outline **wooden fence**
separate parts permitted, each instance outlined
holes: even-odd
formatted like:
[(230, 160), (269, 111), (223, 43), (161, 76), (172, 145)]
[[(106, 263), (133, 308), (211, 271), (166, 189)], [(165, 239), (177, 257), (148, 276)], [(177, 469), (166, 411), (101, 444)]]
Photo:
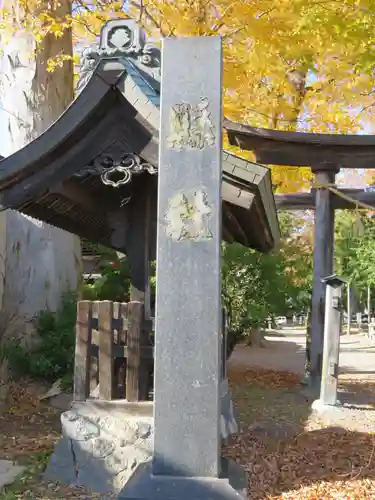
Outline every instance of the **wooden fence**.
[(147, 399), (148, 387), (148, 378), (153, 365), (153, 347), (149, 336), (152, 330), (152, 321), (145, 321), (143, 304), (139, 302), (119, 303), (108, 301), (78, 301), (77, 308), (76, 339), (74, 385), (74, 400), (79, 401), (85, 400), (89, 397), (92, 366), (93, 359), (97, 359), (96, 374), (96, 382), (99, 382), (99, 398), (105, 400), (119, 398), (134, 402)]
[[(85, 401), (90, 395), (93, 361), (96, 365), (95, 384), (99, 384), (99, 398), (103, 400), (124, 399), (131, 402), (147, 400), (152, 383), (154, 350), (150, 334), (153, 330), (153, 320), (144, 320), (144, 307), (142, 303), (138, 302), (121, 303), (108, 301), (79, 301), (77, 305), (76, 340), (74, 382), (74, 401)], [(227, 315), (223, 309), (222, 322), (222, 365), (221, 374), (222, 378), (227, 378), (226, 365), (228, 322)]]

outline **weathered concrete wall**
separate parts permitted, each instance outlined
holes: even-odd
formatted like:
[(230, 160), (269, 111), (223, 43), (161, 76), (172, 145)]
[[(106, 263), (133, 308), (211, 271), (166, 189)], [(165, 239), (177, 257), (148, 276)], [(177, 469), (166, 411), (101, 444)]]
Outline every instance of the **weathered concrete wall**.
[(0, 220), (5, 218), (6, 233), (5, 244), (6, 258), (5, 262), (6, 270), (6, 283), (4, 291), (3, 304), (12, 311), (16, 312), (27, 319), (33, 317), (36, 312), (47, 308), (55, 310), (59, 303), (62, 293), (67, 290), (75, 290), (77, 286), (77, 277), (80, 271), (80, 244), (79, 239), (70, 234), (14, 211), (8, 211), (0, 214)]

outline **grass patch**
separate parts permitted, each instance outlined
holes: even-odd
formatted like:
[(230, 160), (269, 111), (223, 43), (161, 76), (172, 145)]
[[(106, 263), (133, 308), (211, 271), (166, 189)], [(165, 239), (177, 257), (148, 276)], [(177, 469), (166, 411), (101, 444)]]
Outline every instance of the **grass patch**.
[(53, 450), (47, 451), (30, 453), (27, 457), (21, 457), (18, 464), (27, 468), (22, 472), (12, 485), (6, 486), (0, 493), (0, 500), (35, 500), (35, 494), (29, 489), (40, 481), (40, 477), (47, 465)]

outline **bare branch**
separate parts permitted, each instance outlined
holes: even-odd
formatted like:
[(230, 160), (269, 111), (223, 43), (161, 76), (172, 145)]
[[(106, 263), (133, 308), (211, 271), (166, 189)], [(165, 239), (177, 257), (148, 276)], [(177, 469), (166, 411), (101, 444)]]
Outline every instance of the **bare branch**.
[(140, 0), (140, 2), (139, 3), (134, 1), (131, 2), (134, 7), (139, 10), (138, 21), (146, 30), (147, 28), (146, 23), (142, 21), (144, 18), (148, 21), (156, 28), (159, 30), (161, 36), (165, 37), (166, 36), (170, 36), (166, 33), (165, 33), (162, 27), (161, 23), (158, 22), (148, 10), (144, 4), (144, 0)]

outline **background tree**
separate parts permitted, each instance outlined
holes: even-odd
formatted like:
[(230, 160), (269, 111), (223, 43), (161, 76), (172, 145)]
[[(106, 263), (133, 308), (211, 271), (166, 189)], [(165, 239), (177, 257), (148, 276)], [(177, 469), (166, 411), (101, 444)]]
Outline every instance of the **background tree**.
[[(353, 133), (361, 129), (365, 121), (371, 123), (373, 119), (373, 94), (372, 73), (374, 64), (372, 19), (375, 13), (375, 6), (366, 0), (351, 2), (295, 0), (257, 0), (250, 2), (227, 0), (184, 0), (177, 2), (173, 0), (145, 0), (141, 2), (132, 2), (134, 17), (138, 13), (154, 36), (183, 34), (207, 35), (220, 34), (224, 42), (224, 113), (229, 118), (258, 126), (284, 130)], [(311, 178), (310, 169), (273, 167), (273, 183), (278, 190), (294, 191), (306, 186)]]
[(266, 324), (268, 318), (272, 318), (289, 313), (305, 313), (311, 300), (312, 255), (309, 232), (309, 225), (304, 218), (299, 218), (289, 214), (283, 214), (280, 218), (282, 237), (280, 249), (265, 255), (238, 244), (224, 245), (222, 262), (223, 284), (223, 301), (231, 315), (231, 345), (242, 338), (246, 337), (249, 344), (260, 346), (266, 345), (261, 330)]
[[(55, 2), (20, 0), (18, 4), (27, 5), (30, 20), (29, 24), (37, 40), (52, 32), (59, 36), (66, 27), (71, 26), (76, 49), (95, 40), (103, 23), (111, 17), (130, 16), (139, 21), (157, 41), (161, 36), (190, 35), (222, 35), (224, 44), (224, 112), (227, 117), (261, 127), (304, 131), (354, 133), (373, 122), (373, 103), (374, 33), (372, 27), (375, 10), (375, 4), (369, 0), (312, 2), (308, 0), (256, 0), (249, 2), (238, 0), (139, 0), (130, 1), (82, 0), (73, 3), (72, 12), (57, 18), (49, 12)], [(273, 167), (273, 183), (278, 190), (295, 191), (307, 186), (312, 177), (309, 169)], [(66, 55), (61, 53), (60, 58), (50, 58), (50, 66), (54, 67)], [(8, 18), (8, 23), (14, 24), (14, 19)], [(249, 153), (240, 153), (251, 158)]]
[(373, 214), (364, 212), (338, 211), (336, 219), (335, 238), (335, 263), (337, 272), (341, 274), (348, 279), (352, 286), (352, 291), (358, 302), (358, 306), (362, 312), (367, 306), (367, 300), (368, 288), (375, 287), (375, 262), (374, 258), (375, 238), (375, 220)]

